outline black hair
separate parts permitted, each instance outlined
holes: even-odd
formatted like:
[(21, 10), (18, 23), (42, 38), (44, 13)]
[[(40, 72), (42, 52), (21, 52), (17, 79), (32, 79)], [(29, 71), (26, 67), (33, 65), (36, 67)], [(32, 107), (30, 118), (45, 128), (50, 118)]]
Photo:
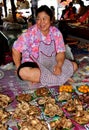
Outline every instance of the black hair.
[(70, 2), (69, 5), (71, 8), (73, 6), (73, 2)]
[(50, 8), (52, 11), (56, 11), (55, 10), (54, 6), (50, 6)]
[(36, 16), (41, 12), (45, 12), (50, 18), (50, 20), (53, 20), (53, 13), (51, 9), (46, 5), (43, 5), (39, 7), (36, 11)]
[(84, 2), (81, 0), (80, 1), (80, 3), (79, 1), (80, 6), (84, 6)]

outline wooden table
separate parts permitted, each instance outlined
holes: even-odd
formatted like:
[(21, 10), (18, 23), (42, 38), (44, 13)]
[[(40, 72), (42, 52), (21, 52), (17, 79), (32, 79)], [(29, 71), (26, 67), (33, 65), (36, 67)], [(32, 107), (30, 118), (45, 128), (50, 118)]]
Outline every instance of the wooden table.
[(68, 32), (68, 34), (74, 36), (87, 40), (89, 40), (89, 25), (85, 25), (87, 24), (83, 25), (77, 25), (79, 26), (75, 25), (72, 24), (68, 23), (67, 23), (66, 28)]
[(67, 37), (69, 35), (79, 38), (81, 38), (85, 40), (89, 40), (89, 24), (84, 24), (80, 25), (82, 24), (72, 20), (62, 20), (60, 21), (59, 22), (58, 28), (61, 30), (62, 34), (63, 32), (64, 37)]

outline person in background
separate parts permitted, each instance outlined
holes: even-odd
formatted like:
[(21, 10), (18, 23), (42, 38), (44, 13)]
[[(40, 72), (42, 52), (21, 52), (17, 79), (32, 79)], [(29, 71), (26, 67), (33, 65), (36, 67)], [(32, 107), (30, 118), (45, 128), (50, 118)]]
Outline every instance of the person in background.
[(73, 13), (73, 2), (70, 2), (67, 10), (68, 14), (67, 12), (67, 19), (71, 19), (70, 18), (71, 13)]
[(62, 34), (59, 29), (58, 29), (52, 24), (53, 16), (52, 10), (47, 6), (45, 5), (43, 5), (37, 9), (36, 14), (36, 24), (28, 28), (27, 31), (22, 34), (14, 43), (12, 49), (13, 60), (15, 64), (17, 72), (17, 74), (21, 80), (27, 81), (31, 83), (40, 83), (45, 86), (46, 85), (48, 86), (61, 85), (68, 81), (72, 77), (74, 73), (78, 68), (77, 64), (65, 58), (65, 46)]
[(77, 16), (76, 9), (74, 6), (71, 11), (69, 13), (68, 18), (72, 20), (76, 19), (76, 14)]
[(76, 9), (77, 8), (73, 7), (73, 3), (71, 2), (70, 1), (69, 6), (67, 6), (69, 5), (65, 6), (65, 8), (62, 13), (61, 19), (65, 19), (66, 20), (67, 19), (74, 20), (76, 16)]
[(64, 10), (62, 12), (61, 19), (65, 19), (67, 15), (68, 11), (68, 5), (66, 5)]
[(87, 9), (87, 7), (85, 6), (83, 1), (81, 0), (80, 1), (79, 3), (80, 7), (78, 11), (77, 18), (76, 16), (77, 19), (84, 15), (86, 13)]
[(79, 22), (88, 24), (89, 18), (89, 7), (87, 6), (85, 6), (83, 1), (80, 1), (80, 5), (79, 12), (77, 16), (77, 21)]

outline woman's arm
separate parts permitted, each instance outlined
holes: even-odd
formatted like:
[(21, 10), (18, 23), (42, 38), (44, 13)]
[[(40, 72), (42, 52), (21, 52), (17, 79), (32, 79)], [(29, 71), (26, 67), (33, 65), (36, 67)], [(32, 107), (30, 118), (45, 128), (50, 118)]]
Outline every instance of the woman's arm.
[(21, 53), (15, 49), (13, 47), (12, 49), (12, 55), (14, 63), (15, 63), (16, 68), (17, 70), (20, 65), (21, 63)]
[(54, 67), (54, 71), (53, 69), (55, 75), (57, 75), (61, 74), (63, 63), (64, 65), (65, 56), (65, 52), (60, 52), (56, 55), (56, 59), (57, 63)]

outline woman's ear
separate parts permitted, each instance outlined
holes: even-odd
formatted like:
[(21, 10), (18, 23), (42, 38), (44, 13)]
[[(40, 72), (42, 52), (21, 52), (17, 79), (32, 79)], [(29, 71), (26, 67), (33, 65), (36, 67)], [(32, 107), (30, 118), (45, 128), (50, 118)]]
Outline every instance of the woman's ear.
[(55, 24), (54, 23), (54, 17), (51, 21), (51, 25)]

